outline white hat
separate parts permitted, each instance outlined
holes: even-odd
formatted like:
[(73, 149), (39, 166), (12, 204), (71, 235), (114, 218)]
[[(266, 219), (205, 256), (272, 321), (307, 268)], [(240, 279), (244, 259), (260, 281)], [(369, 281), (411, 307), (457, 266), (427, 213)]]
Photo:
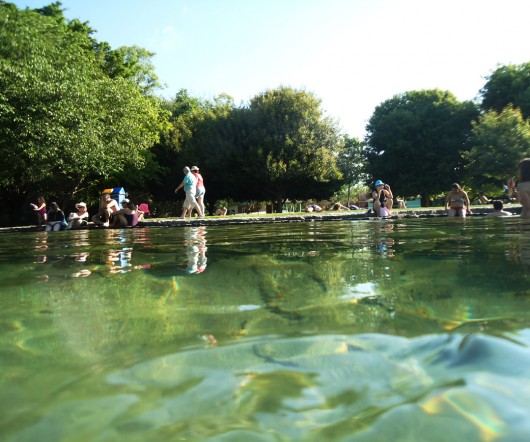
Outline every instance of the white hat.
[(76, 204), (76, 208), (82, 207), (86, 208), (86, 204), (84, 202), (80, 202)]

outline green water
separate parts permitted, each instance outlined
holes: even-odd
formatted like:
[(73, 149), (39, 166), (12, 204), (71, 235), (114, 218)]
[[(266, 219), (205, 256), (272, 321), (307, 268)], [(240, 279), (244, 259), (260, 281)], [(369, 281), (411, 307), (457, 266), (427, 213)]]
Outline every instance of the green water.
[(516, 217), (509, 219), (425, 219), (317, 222), (261, 225), (22, 233), (0, 233), (0, 439), (7, 441), (284, 441), (530, 441), (530, 222)]

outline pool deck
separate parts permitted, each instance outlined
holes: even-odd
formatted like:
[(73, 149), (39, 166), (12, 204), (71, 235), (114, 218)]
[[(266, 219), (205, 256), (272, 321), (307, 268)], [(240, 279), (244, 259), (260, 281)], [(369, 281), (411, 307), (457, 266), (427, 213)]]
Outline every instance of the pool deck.
[[(381, 220), (372, 213), (368, 214), (364, 209), (354, 211), (333, 211), (288, 214), (289, 213), (260, 215), (232, 215), (207, 217), (203, 219), (195, 218), (183, 220), (179, 218), (151, 218), (139, 222), (137, 227), (177, 227), (211, 225), (232, 225), (278, 223), (345, 220)], [(390, 219), (447, 217), (446, 211), (441, 208), (419, 208), (417, 209), (395, 209)], [(19, 232), (32, 232), (44, 230), (33, 226), (0, 227), (0, 233)], [(478, 207), (472, 207), (472, 217), (481, 217), (492, 211), (492, 207)], [(516, 215), (521, 214), (521, 206), (515, 205), (504, 209)], [(90, 225), (81, 229), (97, 229), (102, 227), (97, 227), (91, 223)]]

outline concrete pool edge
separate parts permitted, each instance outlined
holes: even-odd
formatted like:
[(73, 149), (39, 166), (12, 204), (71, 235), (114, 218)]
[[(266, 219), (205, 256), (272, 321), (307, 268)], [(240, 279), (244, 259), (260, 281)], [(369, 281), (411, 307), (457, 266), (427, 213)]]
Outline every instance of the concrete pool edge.
[[(137, 227), (178, 227), (210, 225), (216, 226), (221, 225), (265, 224), (299, 222), (322, 221), (351, 220), (370, 220), (381, 219), (372, 213), (370, 214), (363, 210), (357, 211), (327, 212), (300, 214), (283, 214), (262, 216), (248, 215), (231, 215), (220, 217), (207, 217), (203, 219), (195, 218), (184, 220), (177, 218), (152, 218), (139, 222)], [(424, 209), (404, 210), (393, 210), (393, 216), (386, 219), (430, 218), (435, 217), (446, 217), (447, 213), (442, 209), (434, 209), (422, 208)], [(34, 232), (44, 230), (33, 226), (18, 226), (14, 227), (4, 227), (0, 228), (0, 233), (19, 232)], [(493, 210), (491, 207), (472, 207), (472, 213), (471, 217), (477, 217), (484, 216)], [(510, 207), (505, 209), (515, 215), (521, 214), (521, 206)], [(95, 225), (91, 224), (83, 229), (99, 229)]]

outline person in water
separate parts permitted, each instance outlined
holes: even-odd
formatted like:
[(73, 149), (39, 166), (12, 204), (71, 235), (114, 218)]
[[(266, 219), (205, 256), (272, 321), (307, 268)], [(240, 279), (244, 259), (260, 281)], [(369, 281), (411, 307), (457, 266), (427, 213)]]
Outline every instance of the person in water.
[(452, 186), (451, 191), (447, 195), (445, 203), (445, 210), (448, 211), (448, 217), (461, 217), (465, 218), (467, 214), (471, 214), (470, 201), (467, 193), (461, 188), (459, 184), (455, 183)]
[(511, 216), (512, 214), (511, 212), (505, 211), (503, 209), (503, 202), (499, 200), (495, 200), (494, 202), (493, 200), (493, 206), (494, 210), (486, 215), (488, 216), (486, 217), (496, 217)]
[(517, 185), (517, 191), (518, 197), (522, 207), (521, 217), (530, 218), (530, 158), (524, 158), (519, 164), (519, 181)]

